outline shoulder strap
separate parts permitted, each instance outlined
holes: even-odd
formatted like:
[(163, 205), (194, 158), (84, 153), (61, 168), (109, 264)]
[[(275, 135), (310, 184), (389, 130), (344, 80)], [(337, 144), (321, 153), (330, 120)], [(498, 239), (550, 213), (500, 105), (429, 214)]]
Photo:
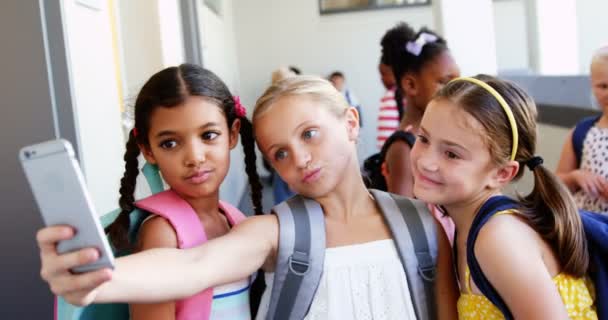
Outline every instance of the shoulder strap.
[(322, 208), (317, 202), (298, 195), (277, 205), (273, 209), (279, 220), (279, 240), (276, 264), (269, 308), (267, 315), (267, 320), (282, 319), (303, 319), (308, 312), (322, 275), (326, 243), (325, 238), (325, 223)]
[(503, 314), (506, 319), (514, 319), (506, 304), (484, 274), (475, 256), (474, 249), (476, 240), (482, 227), (498, 212), (509, 209), (513, 209), (519, 207), (518, 203), (514, 200), (505, 196), (495, 196), (486, 201), (475, 217), (468, 235), (466, 252), (467, 256), (467, 263), (469, 267), (472, 279), (484, 296), (494, 304)]
[(603, 302), (608, 301), (608, 259), (605, 258), (608, 257), (608, 216), (596, 213), (584, 211), (580, 211), (581, 217), (585, 232), (591, 265), (589, 273), (595, 287), (596, 307), (599, 319), (608, 319), (608, 304)]
[(425, 204), (420, 201), (411, 199), (377, 190), (370, 189), (390, 228), (405, 272), (414, 308), (418, 319), (436, 319), (434, 284), (435, 278), (437, 251), (436, 234), (437, 228), (432, 215)]
[(582, 119), (574, 128), (572, 136), (572, 140), (573, 150), (576, 156), (577, 168), (580, 168), (584, 143), (585, 138), (588, 132), (593, 126), (600, 118), (600, 116), (593, 116)]
[(178, 243), (180, 249), (190, 248), (207, 241), (205, 232), (196, 213), (190, 205), (172, 190), (169, 189), (136, 202), (135, 205), (139, 208), (161, 216), (168, 220), (176, 232)]
[(219, 201), (219, 206), (232, 226), (236, 225), (240, 223), (244, 220), (246, 219), (246, 217), (240, 210), (228, 203), (223, 201)]

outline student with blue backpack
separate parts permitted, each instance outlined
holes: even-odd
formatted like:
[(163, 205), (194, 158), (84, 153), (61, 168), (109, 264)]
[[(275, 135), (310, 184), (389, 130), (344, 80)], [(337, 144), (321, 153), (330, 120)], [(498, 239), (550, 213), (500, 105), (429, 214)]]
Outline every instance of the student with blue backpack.
[(575, 201), (580, 209), (601, 213), (608, 215), (608, 117), (606, 113), (608, 109), (608, 46), (597, 50), (592, 60), (590, 70), (590, 76), (593, 93), (602, 111), (601, 115), (586, 118), (579, 122), (569, 135), (563, 148), (556, 173), (574, 194)]
[[(536, 108), (531, 98), (515, 84), (487, 76), (478, 76), (474, 78), (460, 78), (453, 80), (438, 92), (427, 108), (421, 122), (418, 139), (412, 150), (412, 166), (414, 173), (414, 194), (421, 200), (439, 205), (456, 223), (455, 256), (455, 268), (461, 291), (457, 305), (458, 319), (597, 319), (596, 308), (606, 304), (608, 297), (599, 295), (594, 302), (594, 289), (589, 277), (602, 266), (594, 263), (590, 269), (590, 257), (601, 257), (600, 261), (608, 259), (607, 243), (602, 251), (589, 251), (593, 238), (585, 239), (585, 235), (602, 237), (602, 230), (590, 230), (584, 223), (569, 192), (559, 179), (543, 166), (542, 158), (536, 155)], [(501, 190), (512, 181), (520, 178), (528, 168), (534, 175), (534, 187), (530, 194), (514, 199), (502, 195)], [(597, 220), (589, 225), (603, 230), (604, 238), (608, 237), (608, 222)], [(595, 289), (605, 288), (608, 283), (594, 276)]]
[(67, 237), (65, 227), (47, 228), (39, 232), (38, 239), (41, 248), (42, 274), (54, 292), (79, 305), (95, 302), (124, 301), (141, 303), (180, 299), (205, 289), (247, 277), (261, 267), (266, 271), (267, 289), (262, 299), (257, 319), (444, 319), (455, 307), (455, 287), (451, 287), (451, 251), (444, 232), (435, 232), (439, 226), (423, 203), (394, 195), (365, 188), (358, 166), (356, 144), (359, 131), (358, 113), (329, 82), (318, 77), (298, 76), (281, 81), (271, 86), (258, 101), (253, 114), (254, 132), (259, 148), (276, 171), (299, 195), (273, 208), (275, 214), (250, 217), (227, 234), (190, 250), (152, 249), (117, 259), (115, 271), (103, 270), (80, 275), (69, 274), (68, 268), (85, 262), (80, 252), (58, 256), (52, 245)]
[[(213, 73), (196, 65), (184, 64), (165, 69), (152, 76), (144, 85), (139, 93), (134, 106), (134, 127), (129, 134), (124, 157), (125, 170), (120, 189), (120, 211), (106, 231), (117, 256), (159, 248), (174, 248), (185, 250), (224, 235), (245, 219), (244, 214), (229, 204), (219, 200), (219, 188), (230, 167), (230, 150), (237, 145), (240, 132), (245, 156), (246, 169), (251, 186), (253, 203), (257, 213), (261, 212), (261, 189), (255, 167), (255, 153), (251, 126), (237, 97), (233, 97), (223, 82)], [(58, 304), (57, 319), (100, 319), (171, 319), (184, 320), (251, 319), (249, 299), (250, 274), (244, 274), (232, 281), (216, 285), (209, 289), (170, 301), (125, 305), (95, 305), (83, 310), (74, 310), (68, 315), (69, 305)], [(160, 172), (169, 189), (161, 192), (156, 184), (152, 196), (138, 200), (133, 197), (139, 172), (138, 158), (141, 153), (147, 162), (143, 170)], [(134, 276), (150, 266), (145, 264), (126, 273), (127, 277)], [(157, 275), (147, 274), (143, 279), (142, 289), (147, 281), (155, 281)], [(150, 172), (144, 172), (149, 179)]]

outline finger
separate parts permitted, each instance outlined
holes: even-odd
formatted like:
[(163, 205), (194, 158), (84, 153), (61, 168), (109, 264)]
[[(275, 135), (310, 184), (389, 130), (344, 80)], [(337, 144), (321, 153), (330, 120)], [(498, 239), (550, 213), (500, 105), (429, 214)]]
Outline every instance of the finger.
[(42, 255), (42, 264), (41, 277), (47, 281), (52, 281), (54, 277), (70, 274), (70, 270), (75, 267), (88, 264), (96, 261), (99, 257), (99, 253), (97, 249), (93, 248), (86, 248), (76, 251), (60, 255), (48, 253), (48, 254)]
[(102, 284), (110, 280), (112, 274), (111, 270), (105, 268), (99, 270), (78, 274), (66, 274), (59, 277), (55, 278), (51, 285), (51, 291), (57, 295), (84, 295), (91, 292), (97, 288)]
[(61, 226), (52, 226), (44, 228), (38, 231), (36, 235), (37, 241), (41, 252), (55, 252), (57, 243), (60, 241), (70, 239), (75, 235), (73, 228), (63, 225)]

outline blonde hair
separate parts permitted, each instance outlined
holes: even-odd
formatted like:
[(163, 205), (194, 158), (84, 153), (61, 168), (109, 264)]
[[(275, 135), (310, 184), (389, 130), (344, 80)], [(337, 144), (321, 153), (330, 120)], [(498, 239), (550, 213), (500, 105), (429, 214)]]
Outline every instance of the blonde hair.
[(593, 65), (595, 63), (604, 62), (604, 63), (608, 62), (608, 45), (604, 45), (606, 46), (601, 47), (594, 52), (594, 55), (593, 55), (591, 64)]
[(305, 96), (325, 107), (333, 114), (339, 117), (344, 115), (349, 106), (342, 94), (336, 90), (334, 86), (328, 81), (316, 76), (303, 75), (291, 77), (284, 79), (272, 84), (262, 95), (257, 101), (252, 116), (252, 123), (258, 117), (270, 109), (273, 104), (281, 98), (299, 96)]
[(287, 67), (282, 67), (272, 72), (271, 83), (274, 84), (284, 79), (296, 76), (296, 74)]

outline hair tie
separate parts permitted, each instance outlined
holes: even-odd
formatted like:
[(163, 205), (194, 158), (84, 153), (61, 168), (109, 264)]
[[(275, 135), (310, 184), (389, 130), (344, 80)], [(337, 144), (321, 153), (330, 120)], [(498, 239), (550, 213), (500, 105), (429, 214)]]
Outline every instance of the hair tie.
[(544, 162), (543, 158), (539, 156), (535, 156), (525, 162), (523, 163), (532, 171), (534, 171), (536, 167), (543, 164)]
[(410, 53), (416, 56), (420, 55), (425, 45), (429, 43), (433, 43), (437, 41), (438, 37), (432, 34), (424, 32), (421, 32), (418, 36), (414, 41), (408, 41), (406, 44), (405, 49)]
[(233, 96), (233, 98), (235, 105), (235, 112), (237, 116), (237, 117), (242, 118), (246, 117), (246, 110), (244, 106), (242, 104), (239, 96)]
[(138, 133), (137, 129), (134, 127), (132, 130), (132, 135), (135, 137), (137, 137)]
[(495, 89), (483, 81), (476, 78), (464, 77), (454, 79), (449, 82), (460, 81), (466, 81), (477, 85), (483, 88), (487, 91), (494, 96), (494, 97), (499, 103), (506, 115), (508, 119), (511, 128), (512, 136), (512, 148), (510, 158), (511, 161), (515, 160), (516, 155), (518, 147), (518, 134), (517, 125), (511, 109), (507, 102), (504, 99)]

